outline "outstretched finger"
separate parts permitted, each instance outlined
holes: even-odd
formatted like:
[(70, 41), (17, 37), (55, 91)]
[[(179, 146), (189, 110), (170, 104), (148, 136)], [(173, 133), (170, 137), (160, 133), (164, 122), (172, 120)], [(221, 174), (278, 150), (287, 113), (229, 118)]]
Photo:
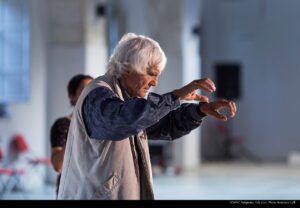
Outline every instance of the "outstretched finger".
[(195, 96), (194, 100), (207, 103), (209, 102), (209, 98), (208, 97), (203, 95), (196, 94), (193, 96)]
[(219, 108), (222, 107), (227, 107), (229, 109), (230, 117), (234, 117), (236, 112), (236, 107), (234, 102), (233, 101), (229, 101), (225, 99), (222, 99), (218, 101)]
[(207, 83), (203, 82), (199, 83), (201, 82), (194, 82), (194, 85), (198, 88), (196, 89), (201, 89), (206, 91), (209, 92), (213, 92), (215, 91), (215, 87)]
[(235, 102), (233, 102), (233, 104), (235, 112), (236, 114), (237, 108)]
[(216, 88), (214, 83), (211, 79), (207, 78), (202, 79), (210, 85), (214, 87), (212, 88)]
[(193, 84), (199, 89), (200, 89), (210, 92), (214, 92), (216, 90), (215, 86), (206, 81), (194, 81)]
[(229, 102), (230, 108), (229, 106), (230, 110), (230, 116), (233, 117), (235, 116), (236, 111), (236, 107), (234, 102), (232, 101)]
[(200, 82), (205, 82), (213, 86), (215, 86), (214, 82), (210, 79), (208, 78), (204, 78), (196, 80), (193, 81)]
[(230, 105), (228, 100), (224, 99), (220, 99), (220, 100), (215, 101), (215, 105), (216, 103), (219, 108), (222, 107), (229, 107), (230, 109)]
[(223, 121), (227, 121), (227, 117), (224, 115), (223, 115), (216, 111), (210, 111), (209, 114), (214, 117), (218, 119)]

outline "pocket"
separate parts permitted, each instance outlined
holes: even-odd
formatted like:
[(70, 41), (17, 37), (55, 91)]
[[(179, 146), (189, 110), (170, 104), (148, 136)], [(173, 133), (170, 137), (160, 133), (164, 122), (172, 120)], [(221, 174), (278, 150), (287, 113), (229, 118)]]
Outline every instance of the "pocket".
[(107, 181), (102, 184), (96, 191), (92, 198), (93, 199), (108, 199), (112, 198), (109, 196), (114, 195), (116, 195), (111, 193), (116, 189), (116, 188), (119, 184), (120, 183), (120, 179), (119, 175), (113, 175), (109, 177)]

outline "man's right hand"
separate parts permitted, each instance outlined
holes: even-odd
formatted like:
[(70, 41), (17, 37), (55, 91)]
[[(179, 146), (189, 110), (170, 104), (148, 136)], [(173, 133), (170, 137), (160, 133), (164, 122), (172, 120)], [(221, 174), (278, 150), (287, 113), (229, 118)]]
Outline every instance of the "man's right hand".
[(197, 93), (197, 90), (200, 89), (204, 90), (208, 92), (214, 92), (216, 89), (215, 84), (208, 78), (202, 78), (204, 79), (195, 80), (181, 88), (173, 91), (173, 93), (178, 99), (183, 100), (193, 100), (203, 102), (208, 102), (208, 97)]
[(231, 118), (235, 116), (237, 109), (235, 103), (235, 102), (224, 99), (219, 100), (208, 103), (202, 103), (200, 106), (200, 111), (205, 114), (208, 115), (212, 116), (223, 121), (227, 121), (227, 117), (219, 112), (221, 109), (222, 108), (227, 107), (229, 110), (229, 114)]

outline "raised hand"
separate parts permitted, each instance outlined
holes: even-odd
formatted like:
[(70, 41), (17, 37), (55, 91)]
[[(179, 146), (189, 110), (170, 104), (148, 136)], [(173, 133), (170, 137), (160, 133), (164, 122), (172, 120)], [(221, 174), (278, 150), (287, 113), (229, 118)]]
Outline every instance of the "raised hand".
[(210, 115), (218, 119), (225, 121), (227, 120), (227, 117), (219, 112), (222, 109), (220, 108), (226, 107), (229, 109), (229, 113), (230, 117), (234, 117), (237, 109), (235, 103), (232, 101), (230, 101), (223, 99), (215, 101), (208, 103), (204, 103), (200, 105), (200, 111), (208, 115)]
[(208, 102), (208, 97), (197, 93), (197, 90), (200, 89), (204, 90), (208, 92), (214, 92), (216, 89), (215, 84), (208, 78), (202, 78), (204, 79), (195, 80), (179, 89), (173, 91), (173, 94), (178, 98), (181, 100), (193, 100), (203, 102)]

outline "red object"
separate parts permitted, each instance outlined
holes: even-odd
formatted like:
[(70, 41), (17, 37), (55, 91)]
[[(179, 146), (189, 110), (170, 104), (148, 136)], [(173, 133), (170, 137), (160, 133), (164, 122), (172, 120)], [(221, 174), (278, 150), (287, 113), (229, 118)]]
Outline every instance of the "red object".
[(51, 159), (49, 158), (36, 158), (34, 159), (29, 159), (29, 163), (34, 164), (45, 164), (46, 165), (51, 164)]
[(18, 169), (4, 168), (0, 168), (0, 174), (11, 175), (16, 174), (20, 174), (20, 175), (24, 174), (25, 170), (23, 169)]
[(1, 162), (4, 156), (4, 154), (2, 148), (0, 148), (0, 160)]
[(224, 124), (219, 123), (218, 122), (217, 127), (220, 133), (223, 133), (221, 134), (227, 135), (228, 134), (228, 130)]
[(22, 153), (27, 151), (28, 149), (28, 147), (25, 139), (21, 134), (17, 134), (13, 137), (12, 142), (13, 143), (15, 148), (16, 148), (17, 152)]
[(243, 141), (242, 137), (238, 137), (238, 136), (234, 138), (233, 139), (233, 143), (235, 144), (239, 144), (240, 146), (243, 142)]
[[(15, 134), (12, 139), (11, 142), (12, 153), (16, 155), (17, 156), (22, 153), (29, 151), (29, 148), (25, 139), (21, 134)], [(37, 157), (33, 158), (28, 158), (28, 162), (33, 165), (43, 164), (44, 165), (50, 165), (51, 163), (51, 159), (48, 157)]]

